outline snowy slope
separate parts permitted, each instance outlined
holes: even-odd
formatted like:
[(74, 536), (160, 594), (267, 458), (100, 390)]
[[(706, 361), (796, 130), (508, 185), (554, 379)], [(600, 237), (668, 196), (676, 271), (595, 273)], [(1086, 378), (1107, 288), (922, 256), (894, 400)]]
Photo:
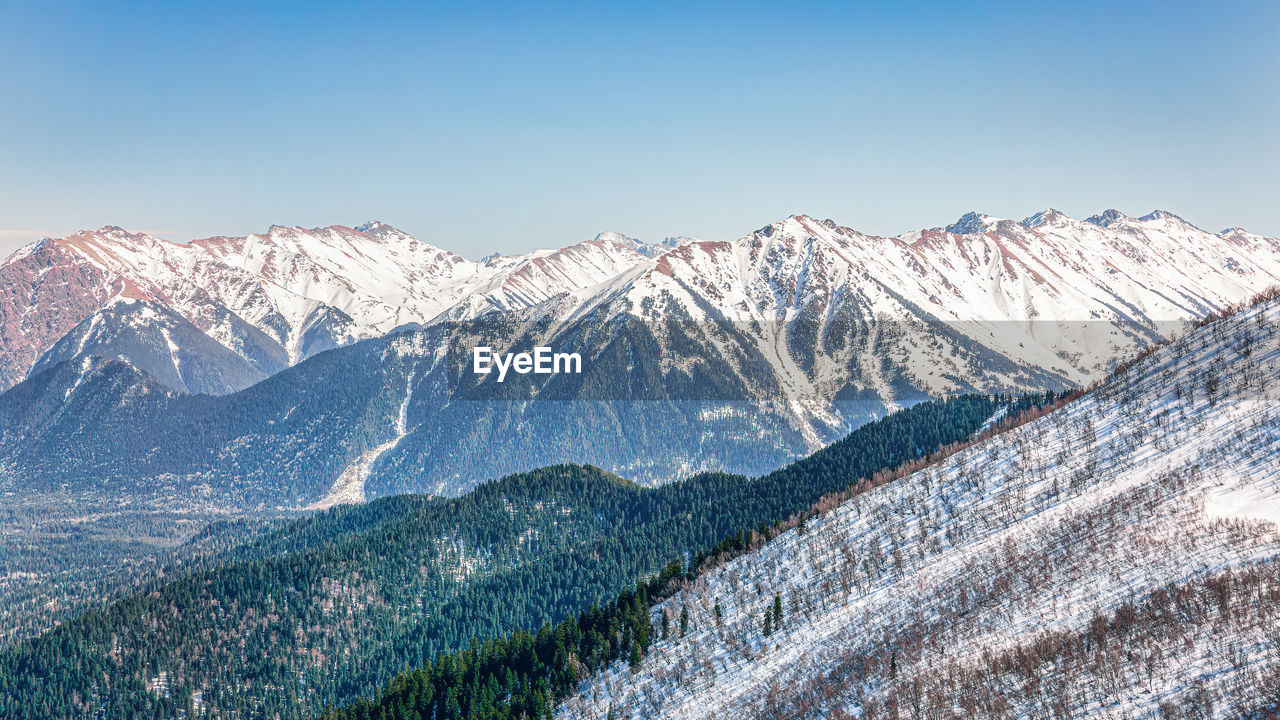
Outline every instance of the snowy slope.
[[(692, 619), (689, 635), (658, 642), (635, 673), (620, 664), (586, 682), (556, 713), (563, 718), (910, 717), (1239, 717), (1275, 693), (1280, 651), (1274, 629), (1280, 619), (1280, 444), (1280, 301), (1270, 300), (1161, 347), (1083, 397), (1051, 413), (828, 510), (756, 551), (700, 576), (694, 585), (654, 610), (654, 620), (687, 606)], [(783, 629), (765, 638), (761, 618), (777, 593), (783, 598)]]
[(1013, 339), (1027, 342), (1024, 357), (1065, 372), (1078, 381), (1094, 377), (1123, 348), (1280, 282), (1280, 242), (1261, 238), (1240, 242), (1201, 231), (1170, 215), (1114, 223), (1109, 229), (1047, 210), (1019, 223), (992, 220), (990, 231), (961, 234), (928, 230), (895, 238), (875, 237), (803, 216), (794, 216), (732, 243), (700, 243), (667, 254), (632, 294), (635, 302), (668, 293), (691, 307), (699, 296), (738, 322), (789, 322), (806, 312), (814, 312), (826, 324), (843, 308), (852, 307), (867, 317), (942, 320), (974, 339), (985, 340), (993, 331), (1005, 350)]

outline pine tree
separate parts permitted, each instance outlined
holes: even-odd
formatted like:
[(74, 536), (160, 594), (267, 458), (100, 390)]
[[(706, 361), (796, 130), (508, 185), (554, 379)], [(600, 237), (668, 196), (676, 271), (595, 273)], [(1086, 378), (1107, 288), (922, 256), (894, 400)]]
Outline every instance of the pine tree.
[(633, 643), (630, 650), (629, 659), (629, 664), (632, 670), (637, 670), (640, 668), (642, 657), (641, 648), (638, 643)]
[(774, 628), (779, 630), (781, 629), (783, 613), (781, 596), (778, 592), (775, 596), (773, 604), (773, 624)]
[(773, 631), (772, 618), (772, 614), (770, 610), (766, 609), (763, 619), (763, 633), (765, 637), (770, 637)]
[(687, 632), (689, 623), (689, 615), (687, 605), (682, 605), (682, 609), (680, 619), (680, 634), (683, 638)]

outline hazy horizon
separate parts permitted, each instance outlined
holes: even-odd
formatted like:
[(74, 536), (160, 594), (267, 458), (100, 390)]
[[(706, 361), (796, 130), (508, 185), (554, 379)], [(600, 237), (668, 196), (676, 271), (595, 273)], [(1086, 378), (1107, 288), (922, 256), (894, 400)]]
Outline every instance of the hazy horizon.
[[(615, 228), (605, 228), (582, 237), (568, 238), (558, 244), (533, 247), (500, 254), (517, 254), (534, 250), (556, 249), (591, 239), (602, 233), (615, 232), (643, 242), (656, 243), (672, 238), (687, 237), (702, 241), (732, 241), (748, 235), (756, 230), (794, 215), (806, 215), (818, 220), (830, 219), (841, 225), (866, 234), (884, 237), (896, 237), (915, 231), (945, 227), (957, 221), (964, 213), (943, 221), (890, 233), (873, 233), (841, 219), (801, 212), (793, 212), (759, 224), (744, 228), (735, 234), (723, 237), (706, 237), (683, 233), (667, 233), (660, 236), (644, 237)], [(56, 239), (87, 230), (96, 230), (109, 226), (116, 226), (131, 233), (141, 233), (180, 243), (216, 236), (240, 236), (266, 233), (270, 226), (244, 232), (223, 232), (194, 236), (186, 236), (169, 231), (126, 227), (113, 222), (93, 227), (79, 228), (62, 233), (47, 233), (31, 237), (12, 247), (4, 246), (6, 231), (0, 231), (0, 246), (4, 247), (0, 257), (6, 258), (23, 247), (43, 239)], [(271, 225), (312, 229), (337, 225), (355, 228), (366, 222), (381, 222), (408, 233), (418, 239), (472, 260), (478, 260), (499, 250), (488, 250), (479, 243), (464, 246), (458, 239), (447, 236), (424, 237), (386, 218), (370, 218), (357, 222), (340, 222), (321, 225), (276, 222)], [(1128, 212), (1121, 208), (1103, 208), (1086, 213), (1072, 213), (1057, 207), (1046, 207), (1021, 215), (1001, 215), (977, 209), (970, 210), (994, 217), (1020, 222), (1041, 211), (1053, 209), (1079, 220), (1113, 209), (1135, 219), (1158, 210), (1173, 213), (1206, 232), (1217, 233), (1240, 224), (1232, 224), (1219, 228), (1207, 227), (1173, 208), (1152, 208), (1139, 212)], [(1266, 235), (1244, 226), (1245, 231)]]
[(270, 224), (320, 226), (380, 220), (467, 257), (563, 246), (611, 229), (650, 242), (670, 235), (729, 240), (798, 212), (882, 236), (945, 225), (971, 209), (1017, 220), (1050, 206), (1080, 218), (1114, 207), (1134, 216), (1164, 208), (1213, 233), (1231, 225), (1280, 237), (1280, 93), (1279, 6), (1263, 3), (1085, 3), (1062, 9), (993, 1), (973, 6), (804, 3), (777, 9), (754, 3), (610, 7), (394, 5), (355, 9), (324, 1), (305, 5), (120, 8), (75, 3), (6, 8), (0, 28), (0, 83), (11, 110), (0, 121), (0, 255), (36, 239), (112, 224), (176, 240), (264, 231)]

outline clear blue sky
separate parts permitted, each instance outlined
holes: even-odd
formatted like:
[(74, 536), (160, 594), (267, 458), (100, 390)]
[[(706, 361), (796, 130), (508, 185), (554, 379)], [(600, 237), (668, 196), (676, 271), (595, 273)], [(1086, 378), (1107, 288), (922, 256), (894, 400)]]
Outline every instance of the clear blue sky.
[(37, 237), (112, 223), (177, 239), (259, 231), (273, 223), (310, 226), (380, 219), (468, 256), (564, 245), (608, 228), (650, 240), (679, 234), (726, 240), (798, 211), (884, 235), (944, 224), (970, 209), (1020, 218), (1049, 205), (1080, 217), (1114, 206), (1134, 214), (1165, 207), (1210, 230), (1235, 225), (1280, 236), (1280, 3), (1036, 3), (676, 3), (627, 8), (614, 4), (379, 5), (246, 3), (17, 4), (0, 2), (0, 251)]

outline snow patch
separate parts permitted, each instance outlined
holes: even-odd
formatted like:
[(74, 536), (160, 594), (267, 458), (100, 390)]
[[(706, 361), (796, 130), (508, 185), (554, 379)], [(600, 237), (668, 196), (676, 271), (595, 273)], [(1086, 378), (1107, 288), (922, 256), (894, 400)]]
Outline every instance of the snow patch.
[(1280, 527), (1280, 488), (1274, 483), (1268, 485), (1254, 484), (1241, 484), (1226, 488), (1215, 488), (1207, 493), (1205, 499), (1205, 511), (1208, 516), (1214, 518), (1231, 518), (1268, 521)]

